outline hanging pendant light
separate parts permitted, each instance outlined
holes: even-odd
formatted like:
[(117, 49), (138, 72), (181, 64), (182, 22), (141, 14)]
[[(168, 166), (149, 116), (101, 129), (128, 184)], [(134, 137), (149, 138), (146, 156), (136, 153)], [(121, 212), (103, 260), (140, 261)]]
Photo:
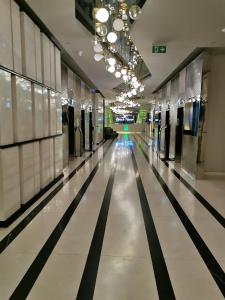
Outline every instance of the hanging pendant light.
[(109, 49), (112, 53), (116, 53), (117, 52), (117, 48), (115, 44), (110, 44)]
[(121, 75), (126, 75), (128, 70), (126, 69), (128, 68), (122, 68), (121, 73), (123, 74)]
[(94, 45), (94, 51), (97, 53), (99, 53), (103, 51), (103, 48), (101, 44), (99, 43), (98, 43)]
[(128, 76), (127, 75), (123, 75), (123, 79), (125, 82), (128, 81)]
[(107, 64), (106, 69), (109, 73), (114, 73), (115, 71), (115, 66), (108, 65)]
[[(122, 78), (124, 82), (129, 89), (126, 93), (121, 93), (124, 95), (124, 99), (128, 99), (142, 90), (143, 88), (135, 75), (136, 67), (142, 59), (130, 36), (130, 19), (137, 20), (141, 14), (141, 8), (137, 5), (128, 5), (126, 0), (113, 0), (110, 5), (107, 0), (105, 6), (106, 7), (96, 8), (93, 9), (93, 16), (95, 20), (95, 28), (96, 34), (94, 42), (94, 50), (95, 52), (94, 57), (95, 61), (99, 61), (103, 60), (107, 63), (106, 70), (111, 73), (115, 73), (115, 78)], [(122, 64), (120, 58), (116, 59), (114, 54), (118, 51), (121, 55), (122, 50), (122, 56), (127, 62), (126, 66)], [(121, 38), (122, 44), (120, 46), (117, 42), (118, 38)], [(103, 24), (107, 22), (108, 20), (110, 24)], [(108, 33), (108, 28), (112, 29)], [(119, 6), (119, 10), (117, 10), (117, 6)], [(101, 0), (101, 3), (106, 2)]]
[(114, 30), (119, 32), (122, 31), (123, 27), (124, 27), (124, 23), (122, 19), (118, 18), (114, 20), (113, 25)]
[(142, 12), (141, 8), (137, 5), (132, 5), (129, 10), (129, 15), (132, 20), (138, 20)]
[(102, 37), (107, 35), (108, 29), (107, 31), (107, 26), (104, 24), (100, 23), (96, 23), (96, 33), (100, 36)]
[(116, 33), (115, 32), (111, 32), (107, 35), (107, 39), (109, 43), (114, 43), (117, 41), (117, 37), (118, 38)]
[(114, 66), (116, 63), (116, 59), (114, 57), (110, 57), (109, 59), (108, 57), (108, 61), (109, 65)]
[(121, 76), (121, 73), (118, 71), (115, 72), (115, 77), (118, 78), (122, 77)]
[(100, 61), (102, 60), (103, 56), (102, 54), (98, 53), (97, 52), (94, 56), (95, 61), (99, 62)]
[(106, 23), (107, 22), (109, 18), (109, 14), (108, 10), (104, 8), (101, 8), (97, 10), (95, 17), (98, 21), (102, 23)]

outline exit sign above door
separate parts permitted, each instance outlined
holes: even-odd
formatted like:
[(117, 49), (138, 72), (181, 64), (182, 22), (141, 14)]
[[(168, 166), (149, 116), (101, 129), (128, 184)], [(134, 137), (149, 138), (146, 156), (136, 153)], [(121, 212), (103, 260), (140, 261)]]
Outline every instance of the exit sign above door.
[(152, 53), (154, 53), (165, 54), (167, 51), (167, 46), (165, 45), (153, 45), (152, 48)]

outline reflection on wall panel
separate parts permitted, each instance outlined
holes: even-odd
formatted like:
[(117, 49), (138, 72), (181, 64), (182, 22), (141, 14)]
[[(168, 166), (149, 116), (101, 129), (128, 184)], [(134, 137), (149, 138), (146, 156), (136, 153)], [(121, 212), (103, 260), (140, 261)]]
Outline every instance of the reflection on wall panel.
[(187, 98), (196, 97), (196, 96), (200, 96), (201, 92), (201, 85), (202, 73), (203, 59), (201, 55), (199, 57), (195, 59), (192, 63), (187, 66), (186, 71), (186, 94)]
[(50, 75), (51, 85), (50, 85), (54, 90), (55, 88), (55, 76), (56, 72), (55, 67), (55, 52), (54, 45), (50, 40)]
[(41, 188), (42, 188), (46, 187), (49, 183), (50, 173), (50, 141), (51, 140), (48, 139), (40, 141), (40, 162), (41, 184)]
[(13, 135), (13, 126), (12, 105), (11, 84), (11, 77), (10, 73), (0, 70), (0, 89), (1, 93), (0, 97), (0, 145), (12, 144), (14, 140)]
[(168, 99), (170, 99), (171, 91), (171, 81), (169, 81), (166, 86), (166, 99), (170, 100)]
[(56, 115), (56, 97), (55, 92), (51, 91), (49, 91), (49, 99), (50, 103), (49, 112), (49, 123), (50, 135), (56, 135), (56, 128), (57, 124)]
[(35, 48), (36, 66), (36, 77), (37, 81), (42, 83), (42, 69), (41, 52), (41, 35), (40, 30), (35, 24), (35, 29), (34, 27), (35, 33)]
[(12, 24), (13, 52), (13, 67), (16, 72), (21, 73), (22, 73), (22, 62), (21, 43), (21, 35), (20, 16), (20, 11), (19, 7), (15, 2), (14, 0), (11, 0), (11, 16)]
[(45, 137), (49, 136), (49, 93), (47, 88), (43, 88), (43, 136)]
[(79, 77), (77, 76), (76, 75), (75, 82), (75, 88), (76, 100), (77, 100), (80, 105), (81, 103), (81, 81)]
[(179, 74), (179, 94), (180, 96), (184, 96), (185, 95), (186, 85), (186, 68), (182, 70)]
[(103, 103), (104, 99), (98, 94), (96, 94), (95, 101), (95, 129), (96, 139), (96, 143), (100, 143), (103, 139)]
[[(185, 135), (183, 135), (183, 142), (182, 161), (182, 168), (184, 168), (190, 175), (195, 177), (196, 176), (197, 168), (197, 163), (196, 165), (197, 160), (198, 142), (198, 138), (193, 136)], [(190, 154), (191, 152), (191, 156)]]
[(35, 48), (35, 25), (31, 19), (23, 12), (21, 12), (21, 31), (22, 37), (21, 35), (22, 41), (22, 64), (23, 74), (33, 79), (36, 79), (36, 69)]
[(13, 63), (12, 42), (12, 34), (11, 21), (10, 0), (1, 0), (0, 3), (0, 18), (1, 22), (0, 31), (0, 42), (1, 40), (0, 47), (0, 65), (2, 65), (10, 69), (13, 69)]
[(56, 130), (56, 134), (61, 134), (62, 132), (62, 105), (61, 98), (60, 94), (56, 94), (56, 115), (57, 119)]
[(0, 220), (3, 221), (5, 220), (20, 208), (20, 183), (19, 160), (19, 152), (18, 147), (13, 147), (6, 149), (0, 149), (0, 179), (1, 177), (0, 184)]
[(74, 90), (75, 86), (74, 81), (74, 75), (72, 71), (68, 68), (68, 85), (67, 85), (69, 90), (75, 91)]
[(42, 87), (36, 84), (32, 84), (32, 90), (33, 108), (33, 115), (34, 133), (34, 138), (42, 138), (43, 136), (44, 126), (43, 119), (44, 115), (43, 108), (44, 108), (43, 101), (43, 94)]
[(49, 180), (50, 182), (54, 180), (55, 171), (54, 160), (54, 139), (52, 138), (50, 139), (49, 140), (49, 148), (50, 158), (49, 173)]
[(34, 163), (34, 194), (37, 194), (40, 190), (40, 147), (39, 142), (34, 142), (36, 143), (33, 143)]
[(215, 51), (216, 53), (212, 55), (210, 65), (210, 74), (204, 76), (202, 87), (202, 95), (203, 99), (207, 99), (204, 110), (206, 110), (206, 118), (204, 123), (202, 117), (200, 122), (202, 130), (201, 131), (201, 149), (199, 157), (201, 161), (204, 153), (204, 143), (206, 144), (205, 148), (204, 165), (204, 171), (210, 174), (217, 173), (225, 175), (225, 160), (224, 156), (225, 152), (225, 140), (224, 136), (225, 128), (225, 104), (224, 100), (225, 90), (224, 77), (225, 79), (225, 54), (224, 50), (219, 53)]
[[(201, 95), (202, 73), (203, 59), (202, 55), (198, 56), (192, 63), (187, 66), (186, 71), (186, 98), (196, 97)], [(197, 136), (186, 135), (184, 134), (183, 138), (182, 163), (182, 167), (193, 176), (197, 176), (197, 162), (198, 144), (198, 140)], [(187, 116), (187, 112), (188, 106), (186, 106), (184, 111), (185, 115), (189, 118), (189, 116)], [(199, 134), (196, 131), (194, 134), (195, 135)]]
[(170, 158), (175, 158), (175, 154), (176, 138), (176, 134), (177, 116), (177, 111), (179, 95), (179, 76), (172, 80), (171, 83), (171, 88), (170, 107), (170, 126), (171, 124), (170, 131)]
[(60, 50), (56, 47), (54, 48), (55, 50), (55, 67), (56, 71), (55, 76), (55, 85), (56, 85), (55, 87), (57, 91), (61, 91), (61, 54)]
[(20, 170), (21, 190), (21, 203), (24, 204), (28, 202), (34, 195), (35, 194), (34, 187), (34, 158), (33, 143), (31, 143), (20, 146)]
[(62, 63), (61, 70), (61, 88), (64, 93), (65, 89), (66, 91), (68, 87), (67, 84), (67, 75), (68, 77), (67, 71), (67, 67), (63, 64)]
[(51, 83), (51, 79), (50, 62), (50, 42), (47, 36), (43, 33), (41, 33), (41, 37), (42, 53), (42, 71), (43, 83), (48, 86), (50, 87)]
[(63, 149), (62, 136), (59, 136), (54, 138), (54, 155), (55, 159), (54, 162), (55, 178), (56, 178), (62, 173), (63, 169)]
[(13, 104), (13, 115), (14, 125), (15, 141), (20, 142), (33, 139), (33, 128), (32, 107), (31, 86), (30, 82), (24, 79), (17, 76), (13, 76), (12, 79)]
[(82, 106), (85, 102), (85, 85), (83, 81), (81, 81), (80, 88), (80, 103)]

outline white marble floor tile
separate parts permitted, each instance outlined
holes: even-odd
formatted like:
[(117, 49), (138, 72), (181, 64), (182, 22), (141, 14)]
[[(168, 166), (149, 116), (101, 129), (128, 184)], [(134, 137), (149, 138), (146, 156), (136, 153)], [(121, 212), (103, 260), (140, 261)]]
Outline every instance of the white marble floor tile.
[(79, 287), (80, 282), (84, 265), (86, 260), (86, 256), (82, 255), (66, 254), (52, 254), (48, 262), (48, 268), (44, 268), (41, 274), (32, 289), (27, 299), (32, 300), (47, 300), (51, 299), (58, 300), (70, 300), (75, 299), (76, 293)]
[(157, 300), (158, 298), (157, 290), (155, 284), (154, 275), (151, 268), (151, 262), (150, 258), (143, 258), (131, 257), (133, 258), (122, 257), (102, 256), (101, 261), (101, 265), (98, 274), (94, 296), (94, 300), (138, 300), (136, 299), (145, 300)]

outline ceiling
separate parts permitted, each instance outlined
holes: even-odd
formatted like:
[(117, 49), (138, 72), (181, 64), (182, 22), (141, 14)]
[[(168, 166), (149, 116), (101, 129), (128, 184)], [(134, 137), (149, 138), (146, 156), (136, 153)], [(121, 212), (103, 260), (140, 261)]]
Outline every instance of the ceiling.
[[(191, 53), (198, 47), (225, 47), (225, 33), (221, 33), (221, 29), (225, 27), (225, 0), (147, 0), (143, 8), (142, 18), (133, 25), (131, 35), (150, 72), (153, 76), (145, 82), (146, 88), (144, 95), (146, 100), (141, 100), (145, 105), (152, 100), (152, 93), (171, 72)], [(105, 64), (102, 62), (95, 62), (93, 58), (92, 35), (75, 17), (75, 0), (27, 0), (27, 2), (42, 20), (93, 83), (108, 99), (114, 99), (113, 88), (122, 82), (114, 77), (105, 70)], [(167, 43), (167, 54), (152, 54), (152, 44), (158, 42)], [(80, 57), (77, 53), (82, 50), (84, 54)]]

